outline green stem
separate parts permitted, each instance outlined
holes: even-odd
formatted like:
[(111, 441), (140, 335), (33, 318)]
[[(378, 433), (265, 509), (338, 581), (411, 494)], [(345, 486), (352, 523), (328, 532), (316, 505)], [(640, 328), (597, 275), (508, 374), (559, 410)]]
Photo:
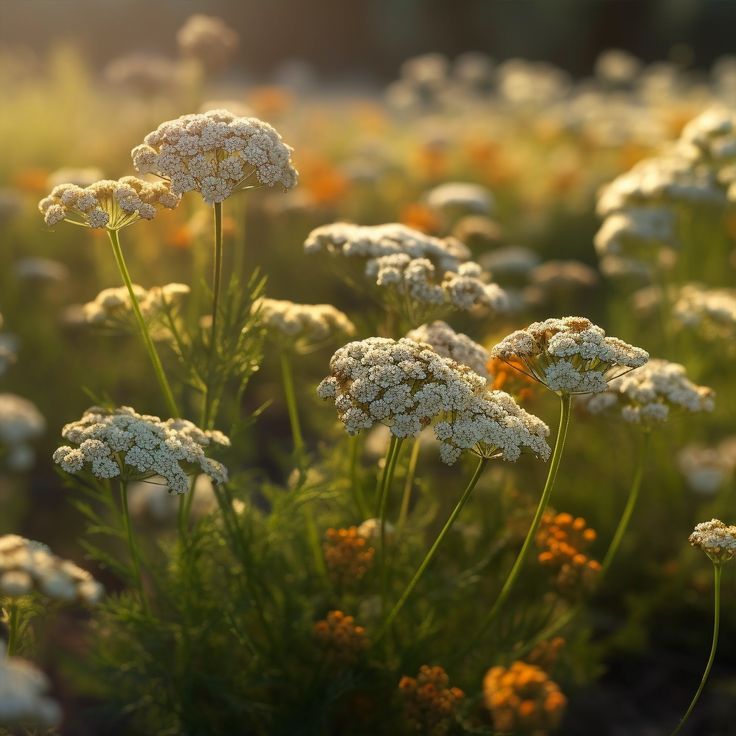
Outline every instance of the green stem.
[(360, 435), (354, 435), (349, 438), (350, 446), (350, 481), (352, 493), (358, 513), (364, 519), (368, 518), (369, 514), (369, 510), (364, 496), (359, 471), (360, 447)]
[(139, 552), (134, 537), (132, 525), (129, 511), (127, 482), (120, 480), (121, 504), (121, 512), (133, 570), (135, 584), (138, 589), (143, 607), (147, 610), (147, 603), (140, 568)]
[(382, 638), (390, 628), (393, 622), (403, 607), (421, 578), (470, 496), (477, 483), (489, 459), (481, 458), (472, 477), (462, 495), (439, 534), (425, 556), (408, 585), (384, 622), (378, 634), (378, 639)]
[(170, 386), (167, 379), (161, 362), (147, 326), (143, 317), (138, 300), (133, 289), (133, 285), (124, 257), (120, 242), (118, 230), (108, 230), (108, 234), (120, 274), (128, 291), (134, 315), (139, 327), (140, 333), (156, 375), (160, 387), (167, 405), (167, 409), (172, 417), (179, 417), (180, 414)]
[(18, 604), (14, 602), (9, 605), (8, 631), (7, 656), (9, 657), (15, 654), (17, 647), (19, 624), (19, 617)]
[(720, 612), (720, 598), (721, 578), (722, 568), (720, 563), (714, 563), (714, 614), (713, 635), (711, 649), (708, 661), (699, 686), (686, 712), (673, 732), (671, 736), (675, 736), (679, 733), (691, 714), (704, 688), (711, 670), (714, 661), (718, 643)]
[(401, 445), (403, 441), (392, 434), (385, 461), (380, 486), (378, 502), (378, 517), (380, 521), (380, 570), (382, 605), (384, 611), (387, 592), (387, 569), (386, 560), (387, 556), (385, 531), (387, 506), (389, 490), (395, 469)]
[(414, 442), (409, 460), (399, 515), (397, 522), (397, 535), (401, 532), (407, 519), (411, 496), (413, 488), (416, 470), (421, 447), (420, 437), (416, 437)]
[(304, 442), (300, 422), (294, 384), (291, 357), (287, 349), (280, 350), (280, 358), (282, 378), (285, 397), (293, 441), (294, 454), (299, 464), (301, 467), (304, 456)]
[(222, 273), (223, 248), (222, 225), (222, 202), (216, 202), (213, 207), (214, 213), (214, 251), (212, 315), (206, 387), (203, 415), (203, 428), (208, 429), (210, 425), (213, 405), (212, 375), (214, 366), (217, 343), (217, 329)]
[(560, 394), (560, 400), (561, 404), (559, 428), (544, 488), (536, 512), (521, 549), (509, 574), (493, 606), (483, 620), (478, 631), (471, 641), (476, 642), (483, 636), (507, 600), (516, 582), (538, 530), (552, 492), (563, 452), (568, 428), (571, 410), (572, 396), (568, 394)]

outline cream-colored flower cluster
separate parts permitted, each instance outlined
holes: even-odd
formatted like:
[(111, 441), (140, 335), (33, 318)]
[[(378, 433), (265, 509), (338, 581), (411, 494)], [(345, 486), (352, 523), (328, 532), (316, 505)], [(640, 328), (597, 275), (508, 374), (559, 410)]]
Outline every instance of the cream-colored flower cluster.
[(345, 314), (330, 304), (301, 304), (286, 300), (263, 298), (254, 303), (254, 307), (263, 325), (269, 330), (268, 337), (280, 342), (293, 343), (298, 341), (308, 345), (319, 343), (338, 336), (349, 337), (355, 333), (355, 326)]
[(232, 29), (219, 17), (200, 14), (191, 15), (177, 33), (177, 41), (179, 48), (183, 55), (197, 59), (209, 70), (213, 71), (224, 67), (238, 48), (239, 42), (239, 35)]
[(677, 464), (691, 490), (697, 493), (707, 495), (715, 494), (736, 469), (736, 436), (728, 436), (715, 446), (706, 446), (695, 443), (691, 443), (682, 448), (677, 455)]
[[(134, 325), (134, 316), (130, 295), (126, 287), (113, 287), (101, 291), (94, 300), (83, 305), (82, 312), (85, 321), (89, 324), (113, 327)], [(162, 286), (146, 289), (136, 284), (133, 285), (133, 290), (140, 307), (142, 315), (148, 323), (154, 323), (162, 320), (166, 310), (172, 310), (180, 305), (184, 297), (190, 293), (190, 286), (180, 283), (171, 283)]]
[(459, 333), (443, 321), (436, 321), (430, 324), (425, 324), (407, 333), (406, 337), (420, 343), (428, 344), (441, 356), (467, 366), (483, 377), (488, 378), (487, 365), (490, 358), (488, 351), (465, 334)]
[(413, 259), (427, 259), (441, 271), (456, 271), (461, 263), (469, 259), (471, 254), (467, 247), (454, 238), (439, 238), (425, 234), (402, 224), (394, 223), (372, 226), (363, 226), (342, 222), (338, 222), (319, 227), (309, 233), (304, 245), (305, 252), (309, 254), (324, 252), (329, 255), (363, 259), (376, 259), (385, 256), (404, 254)]
[(520, 361), (527, 369), (529, 375), (555, 392), (573, 394), (597, 393), (605, 390), (610, 380), (646, 363), (649, 357), (647, 352), (616, 338), (606, 336), (604, 330), (583, 317), (566, 317), (532, 323), (528, 328), (511, 333), (491, 350), (492, 356), (505, 361)]
[(485, 389), (485, 380), (470, 369), (440, 356), (430, 347), (405, 338), (397, 341), (386, 338), (375, 337), (350, 343), (336, 351), (330, 362), (330, 375), (321, 382), (317, 394), (324, 399), (333, 399), (340, 419), (350, 434), (354, 435), (380, 422), (389, 426), (393, 435), (400, 438), (416, 436), (439, 414), (465, 409)]
[(106, 228), (110, 230), (117, 230), (132, 224), (140, 219), (153, 219), (158, 209), (162, 207), (171, 209), (177, 206), (180, 200), (180, 193), (174, 193), (166, 182), (147, 182), (132, 176), (127, 176), (117, 180), (101, 180), (83, 188), (73, 184), (60, 184), (53, 188), (49, 196), (39, 201), (39, 211), (43, 214), (45, 223), (51, 227), (63, 221), (67, 221), (92, 228)]
[(0, 726), (12, 728), (22, 726), (37, 726), (48, 729), (57, 725), (61, 719), (61, 710), (58, 704), (46, 694), (49, 689), (50, 684), (46, 676), (30, 662), (16, 657), (8, 657), (3, 647), (0, 651)]
[(586, 404), (589, 411), (595, 414), (613, 408), (620, 408), (622, 419), (632, 423), (650, 425), (667, 421), (672, 410), (682, 409), (692, 413), (713, 411), (714, 405), (714, 393), (712, 389), (694, 384), (687, 376), (685, 366), (660, 359), (653, 359), (637, 370), (610, 381), (607, 390), (590, 397)]
[(454, 213), (492, 214), (495, 205), (492, 194), (484, 187), (477, 184), (462, 182), (446, 182), (435, 187), (428, 192), (425, 198), (428, 206), (432, 209), (446, 215)]
[(170, 182), (172, 192), (178, 195), (197, 190), (208, 204), (222, 202), (238, 189), (259, 184), (270, 186), (279, 184), (288, 190), (297, 184), (298, 173), (291, 163), (291, 147), (287, 146), (273, 127), (257, 118), (241, 118), (226, 110), (212, 110), (202, 114), (189, 114), (160, 124), (156, 130), (146, 135), (143, 143), (132, 150), (133, 164), (138, 172), (155, 174)]
[(715, 340), (733, 337), (736, 333), (736, 290), (723, 288), (709, 289), (696, 284), (687, 284), (681, 288), (673, 305), (673, 317), (684, 327), (697, 329), (700, 336)]
[[(0, 333), (0, 375), (4, 374), (11, 364), (15, 362), (17, 355), (17, 343), (15, 337), (7, 333)], [(3, 318), (0, 314), (0, 329), (3, 325)]]
[(31, 441), (42, 435), (46, 426), (45, 419), (38, 409), (32, 402), (17, 395), (3, 392), (0, 396), (0, 444), (6, 452), (6, 461), (9, 467), (14, 470), (27, 470), (34, 461), (34, 452), (31, 446)]
[(92, 406), (79, 421), (66, 424), (61, 435), (75, 446), (62, 446), (54, 452), (53, 459), (65, 472), (78, 473), (88, 466), (94, 476), (105, 479), (129, 474), (139, 479), (159, 475), (163, 477), (172, 493), (183, 494), (189, 490), (189, 476), (196, 472), (207, 474), (217, 485), (227, 482), (227, 470), (221, 463), (206, 456), (205, 449), (213, 445), (229, 446), (229, 439), (219, 431), (203, 431), (185, 419), (170, 419), (163, 421), (155, 416), (137, 414), (131, 407), (122, 407), (111, 411)]
[(729, 561), (736, 556), (736, 526), (729, 526), (716, 518), (709, 521), (697, 524), (689, 539), (690, 544), (706, 553), (714, 563), (721, 563)]
[(80, 601), (93, 604), (99, 601), (104, 591), (102, 587), (89, 573), (70, 561), (60, 558), (53, 554), (46, 545), (12, 534), (0, 536), (0, 595), (14, 597), (29, 595), (35, 591), (56, 600), (65, 601)]

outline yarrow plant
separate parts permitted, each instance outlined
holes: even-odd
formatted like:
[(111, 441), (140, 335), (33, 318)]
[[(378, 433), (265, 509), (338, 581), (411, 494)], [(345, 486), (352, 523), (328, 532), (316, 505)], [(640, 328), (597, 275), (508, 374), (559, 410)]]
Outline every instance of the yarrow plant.
[(465, 334), (457, 332), (444, 321), (436, 321), (430, 324), (424, 324), (407, 333), (406, 337), (417, 342), (430, 345), (435, 352), (441, 356), (467, 366), (484, 378), (488, 377), (487, 365), (490, 358), (488, 351)]
[(36, 406), (30, 401), (14, 394), (6, 393), (0, 393), (0, 444), (8, 466), (12, 469), (18, 471), (27, 470), (33, 463), (35, 454), (31, 443), (45, 432), (46, 420)]
[(47, 729), (53, 728), (58, 725), (61, 719), (61, 707), (47, 694), (50, 687), (49, 679), (37, 668), (26, 660), (10, 656), (0, 648), (0, 726), (26, 729), (36, 727)]

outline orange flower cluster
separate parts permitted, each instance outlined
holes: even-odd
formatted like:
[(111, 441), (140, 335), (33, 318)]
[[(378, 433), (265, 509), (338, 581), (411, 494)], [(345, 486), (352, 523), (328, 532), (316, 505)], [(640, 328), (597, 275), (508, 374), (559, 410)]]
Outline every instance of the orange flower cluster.
[(324, 650), (328, 659), (336, 665), (347, 666), (355, 664), (370, 645), (364, 627), (357, 625), (353, 617), (345, 614), (339, 610), (329, 611), (326, 618), (315, 623), (313, 629), (315, 638)]
[(487, 364), (492, 390), (503, 390), (511, 394), (519, 401), (523, 401), (531, 399), (538, 384), (535, 379), (528, 375), (528, 369), (521, 361), (513, 360), (503, 360), (499, 358), (491, 358)]
[(424, 204), (415, 202), (406, 205), (401, 209), (400, 218), (401, 223), (425, 233), (436, 235), (440, 231), (441, 225), (441, 221), (434, 211)]
[(539, 642), (529, 653), (525, 658), (526, 663), (536, 666), (548, 672), (553, 668), (557, 661), (565, 644), (564, 638), (560, 637), (553, 638)]
[(360, 535), (357, 526), (338, 529), (330, 528), (326, 531), (323, 546), (323, 554), (330, 579), (337, 585), (349, 585), (362, 579), (372, 565), (375, 549), (369, 545), (368, 541)]
[(543, 517), (536, 539), (537, 546), (543, 550), (537, 558), (542, 565), (551, 568), (557, 572), (557, 585), (560, 590), (567, 592), (578, 590), (582, 586), (586, 588), (591, 586), (601, 569), (600, 564), (587, 556), (586, 550), (596, 537), (595, 531), (587, 526), (584, 517), (574, 517), (568, 513), (557, 514), (548, 510)]
[(559, 726), (566, 707), (566, 699), (558, 687), (540, 667), (516, 660), (509, 668), (497, 666), (492, 668), (486, 673), (483, 683), (484, 702), (491, 714), (495, 730), (503, 733), (524, 734), (543, 736)]
[(462, 690), (454, 687), (450, 688), (448, 675), (441, 666), (422, 665), (416, 678), (405, 676), (401, 678), (398, 687), (403, 699), (404, 716), (411, 731), (421, 734), (432, 734), (432, 736), (442, 736), (450, 731), (455, 719), (455, 711), (458, 704), (465, 696)]

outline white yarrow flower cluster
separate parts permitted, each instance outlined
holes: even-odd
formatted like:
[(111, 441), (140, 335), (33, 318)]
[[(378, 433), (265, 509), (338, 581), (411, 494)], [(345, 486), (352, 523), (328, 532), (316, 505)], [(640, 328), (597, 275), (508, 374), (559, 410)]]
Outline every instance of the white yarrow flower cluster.
[(463, 213), (482, 214), (487, 215), (492, 214), (495, 208), (495, 204), (492, 194), (484, 187), (477, 184), (462, 182), (446, 182), (435, 187), (426, 194), (425, 198), (429, 207), (445, 214), (454, 213), (458, 214)]
[(6, 462), (11, 469), (19, 471), (28, 469), (34, 460), (34, 452), (30, 443), (35, 439), (43, 434), (46, 424), (44, 417), (33, 403), (26, 399), (11, 393), (1, 393), (0, 398), (0, 444), (6, 451)]
[(684, 366), (661, 359), (653, 359), (637, 370), (610, 381), (607, 390), (590, 397), (586, 404), (590, 413), (599, 413), (610, 408), (620, 408), (622, 419), (632, 423), (650, 425), (667, 421), (672, 410), (682, 409), (692, 413), (713, 411), (714, 405), (714, 393), (712, 389), (697, 385), (688, 379)]
[(706, 553), (713, 562), (718, 564), (732, 560), (736, 555), (736, 526), (729, 526), (716, 518), (709, 521), (697, 524), (689, 539), (690, 544)]
[(208, 204), (222, 202), (238, 189), (259, 184), (270, 186), (280, 184), (285, 190), (296, 186), (298, 174), (291, 162), (291, 147), (287, 146), (273, 127), (259, 119), (239, 117), (226, 110), (212, 110), (202, 114), (191, 114), (163, 123), (145, 137), (144, 142), (132, 150), (133, 164), (138, 172), (155, 174), (170, 182), (172, 192), (178, 195), (197, 190)]
[(492, 349), (491, 356), (507, 361), (518, 361), (525, 365), (530, 376), (559, 394), (581, 394), (602, 392), (606, 389), (610, 380), (646, 363), (649, 357), (647, 352), (613, 337), (606, 337), (604, 330), (583, 317), (566, 317), (561, 319), (549, 319), (543, 322), (535, 322), (525, 329), (511, 333)]
[(85, 187), (67, 183), (58, 185), (52, 189), (51, 194), (39, 202), (39, 211), (43, 214), (45, 223), (51, 227), (63, 221), (67, 221), (91, 228), (117, 230), (132, 224), (140, 219), (154, 219), (158, 209), (162, 207), (171, 209), (177, 206), (180, 200), (180, 194), (172, 192), (167, 182), (150, 183), (133, 176), (127, 176), (117, 180), (102, 180)]
[(441, 356), (467, 366), (484, 378), (488, 377), (487, 366), (490, 356), (486, 349), (466, 335), (455, 331), (446, 323), (442, 321), (436, 321), (430, 324), (425, 324), (407, 333), (406, 337), (420, 343), (426, 343)]
[(38, 726), (44, 728), (53, 728), (61, 721), (61, 710), (58, 704), (46, 694), (50, 686), (47, 677), (31, 663), (17, 657), (8, 657), (3, 647), (0, 651), (0, 726), (12, 728), (16, 726)]
[(75, 446), (62, 446), (54, 452), (53, 459), (65, 472), (76, 473), (88, 467), (91, 473), (98, 478), (113, 478), (121, 475), (138, 479), (159, 475), (165, 479), (171, 493), (182, 494), (189, 490), (189, 476), (200, 472), (209, 476), (217, 485), (227, 482), (227, 470), (221, 463), (206, 456), (205, 449), (213, 445), (229, 446), (229, 439), (219, 431), (203, 431), (185, 419), (170, 419), (163, 421), (155, 416), (139, 414), (128, 406), (109, 411), (96, 406), (86, 411), (81, 420), (65, 425), (61, 435)]
[(176, 37), (179, 48), (183, 55), (194, 58), (201, 62), (205, 68), (211, 71), (223, 68), (235, 52), (239, 44), (239, 35), (232, 29), (220, 17), (195, 14), (188, 18), (184, 25), (178, 31)]
[(397, 341), (386, 338), (375, 337), (350, 343), (336, 351), (330, 362), (330, 375), (321, 382), (317, 390), (321, 398), (334, 400), (339, 418), (352, 436), (379, 423), (387, 424), (394, 436), (400, 438), (415, 437), (440, 414), (462, 410), (485, 389), (485, 380), (470, 369), (440, 356), (430, 347), (405, 338)]
[(93, 604), (99, 601), (104, 591), (101, 585), (87, 572), (72, 562), (55, 556), (46, 545), (12, 534), (0, 536), (0, 595), (15, 597), (25, 596), (37, 592), (50, 598), (66, 602), (77, 601)]
[(287, 300), (280, 300), (268, 298), (262, 298), (255, 303), (254, 307), (262, 323), (269, 330), (268, 337), (279, 342), (291, 343), (298, 342), (307, 345), (323, 342), (337, 336), (349, 337), (355, 333), (355, 326), (345, 314), (330, 304), (300, 304)]
[(708, 289), (696, 284), (687, 284), (681, 288), (673, 306), (673, 317), (684, 327), (698, 329), (698, 334), (710, 339), (732, 338), (736, 332), (736, 289)]

